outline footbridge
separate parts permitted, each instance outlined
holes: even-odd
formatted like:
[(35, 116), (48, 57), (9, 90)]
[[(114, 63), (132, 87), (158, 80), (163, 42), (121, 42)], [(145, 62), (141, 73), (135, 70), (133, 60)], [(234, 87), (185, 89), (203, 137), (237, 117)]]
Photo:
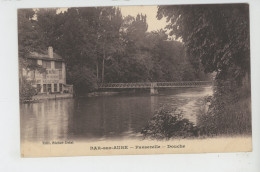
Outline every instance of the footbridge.
[(181, 81), (177, 82), (147, 82), (129, 83), (102, 83), (98, 84), (98, 88), (101, 89), (123, 89), (132, 88), (136, 89), (141, 88), (149, 88), (151, 94), (157, 94), (158, 92), (158, 88), (169, 88), (188, 87), (205, 87), (210, 86), (214, 83), (211, 81)]

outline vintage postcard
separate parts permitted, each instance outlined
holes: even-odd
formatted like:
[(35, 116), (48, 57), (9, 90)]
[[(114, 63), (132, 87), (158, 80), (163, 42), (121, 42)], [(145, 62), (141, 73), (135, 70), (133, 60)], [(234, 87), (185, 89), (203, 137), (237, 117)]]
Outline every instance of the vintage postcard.
[(70, 156), (147, 154), (198, 153), (223, 152), (243, 152), (252, 151), (251, 101), (249, 12), (249, 4), (228, 4), (133, 6), (79, 7), (57, 8), (25, 8), (17, 9), (20, 110), (21, 157)]

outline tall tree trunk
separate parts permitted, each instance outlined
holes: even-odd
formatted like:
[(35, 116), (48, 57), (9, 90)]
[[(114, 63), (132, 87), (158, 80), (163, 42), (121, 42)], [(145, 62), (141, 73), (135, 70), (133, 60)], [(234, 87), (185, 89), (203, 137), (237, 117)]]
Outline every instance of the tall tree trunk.
[(104, 66), (106, 54), (105, 55), (104, 43), (103, 46), (103, 56), (102, 69), (102, 84), (104, 81)]
[(98, 83), (99, 81), (99, 70), (98, 61), (98, 57), (97, 48), (98, 40), (97, 38), (97, 42), (94, 49), (94, 53), (96, 54), (96, 77)]
[(98, 82), (99, 79), (99, 73), (98, 62), (97, 60), (96, 67), (96, 76)]
[(19, 78), (20, 84), (19, 82), (19, 86), (20, 88), (23, 81), (23, 66), (20, 64), (22, 63), (20, 58), (20, 56), (18, 60), (19, 66)]
[(104, 81), (104, 64), (105, 58), (103, 57), (102, 70), (102, 84)]

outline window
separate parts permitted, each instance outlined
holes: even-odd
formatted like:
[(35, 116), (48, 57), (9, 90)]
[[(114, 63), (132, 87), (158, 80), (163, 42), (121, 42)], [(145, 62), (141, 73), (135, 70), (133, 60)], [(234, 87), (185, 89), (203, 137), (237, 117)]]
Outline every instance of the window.
[(46, 79), (47, 74), (45, 72), (42, 74), (44, 80), (45, 79)]
[(47, 84), (48, 93), (49, 92), (51, 92), (51, 84)]
[(42, 63), (43, 68), (47, 68), (50, 69), (51, 67), (51, 61), (49, 61), (43, 60)]
[(62, 84), (60, 82), (59, 87), (59, 91), (62, 92)]
[(59, 70), (59, 79), (62, 79), (62, 72), (63, 71)]
[(62, 62), (55, 61), (55, 69), (62, 69)]
[(37, 84), (37, 92), (41, 92), (41, 84)]
[(47, 89), (46, 84), (43, 84), (43, 92), (47, 92)]
[(35, 71), (30, 71), (29, 76), (31, 77), (29, 78), (33, 80), (34, 78), (35, 80)]
[(57, 84), (54, 84), (54, 92), (57, 92)]
[(37, 60), (33, 59), (28, 59), (29, 64), (33, 65), (37, 65)]

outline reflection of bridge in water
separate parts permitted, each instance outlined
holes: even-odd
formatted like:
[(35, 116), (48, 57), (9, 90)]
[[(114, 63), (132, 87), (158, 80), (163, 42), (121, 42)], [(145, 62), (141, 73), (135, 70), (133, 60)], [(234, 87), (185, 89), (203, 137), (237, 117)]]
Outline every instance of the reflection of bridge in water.
[(190, 87), (205, 87), (210, 86), (214, 83), (211, 81), (181, 81), (177, 82), (149, 82), (131, 83), (102, 83), (98, 84), (98, 88), (101, 89), (124, 89), (131, 88), (135, 89), (144, 88), (149, 88), (151, 94), (157, 94), (158, 92), (158, 88), (171, 88)]

